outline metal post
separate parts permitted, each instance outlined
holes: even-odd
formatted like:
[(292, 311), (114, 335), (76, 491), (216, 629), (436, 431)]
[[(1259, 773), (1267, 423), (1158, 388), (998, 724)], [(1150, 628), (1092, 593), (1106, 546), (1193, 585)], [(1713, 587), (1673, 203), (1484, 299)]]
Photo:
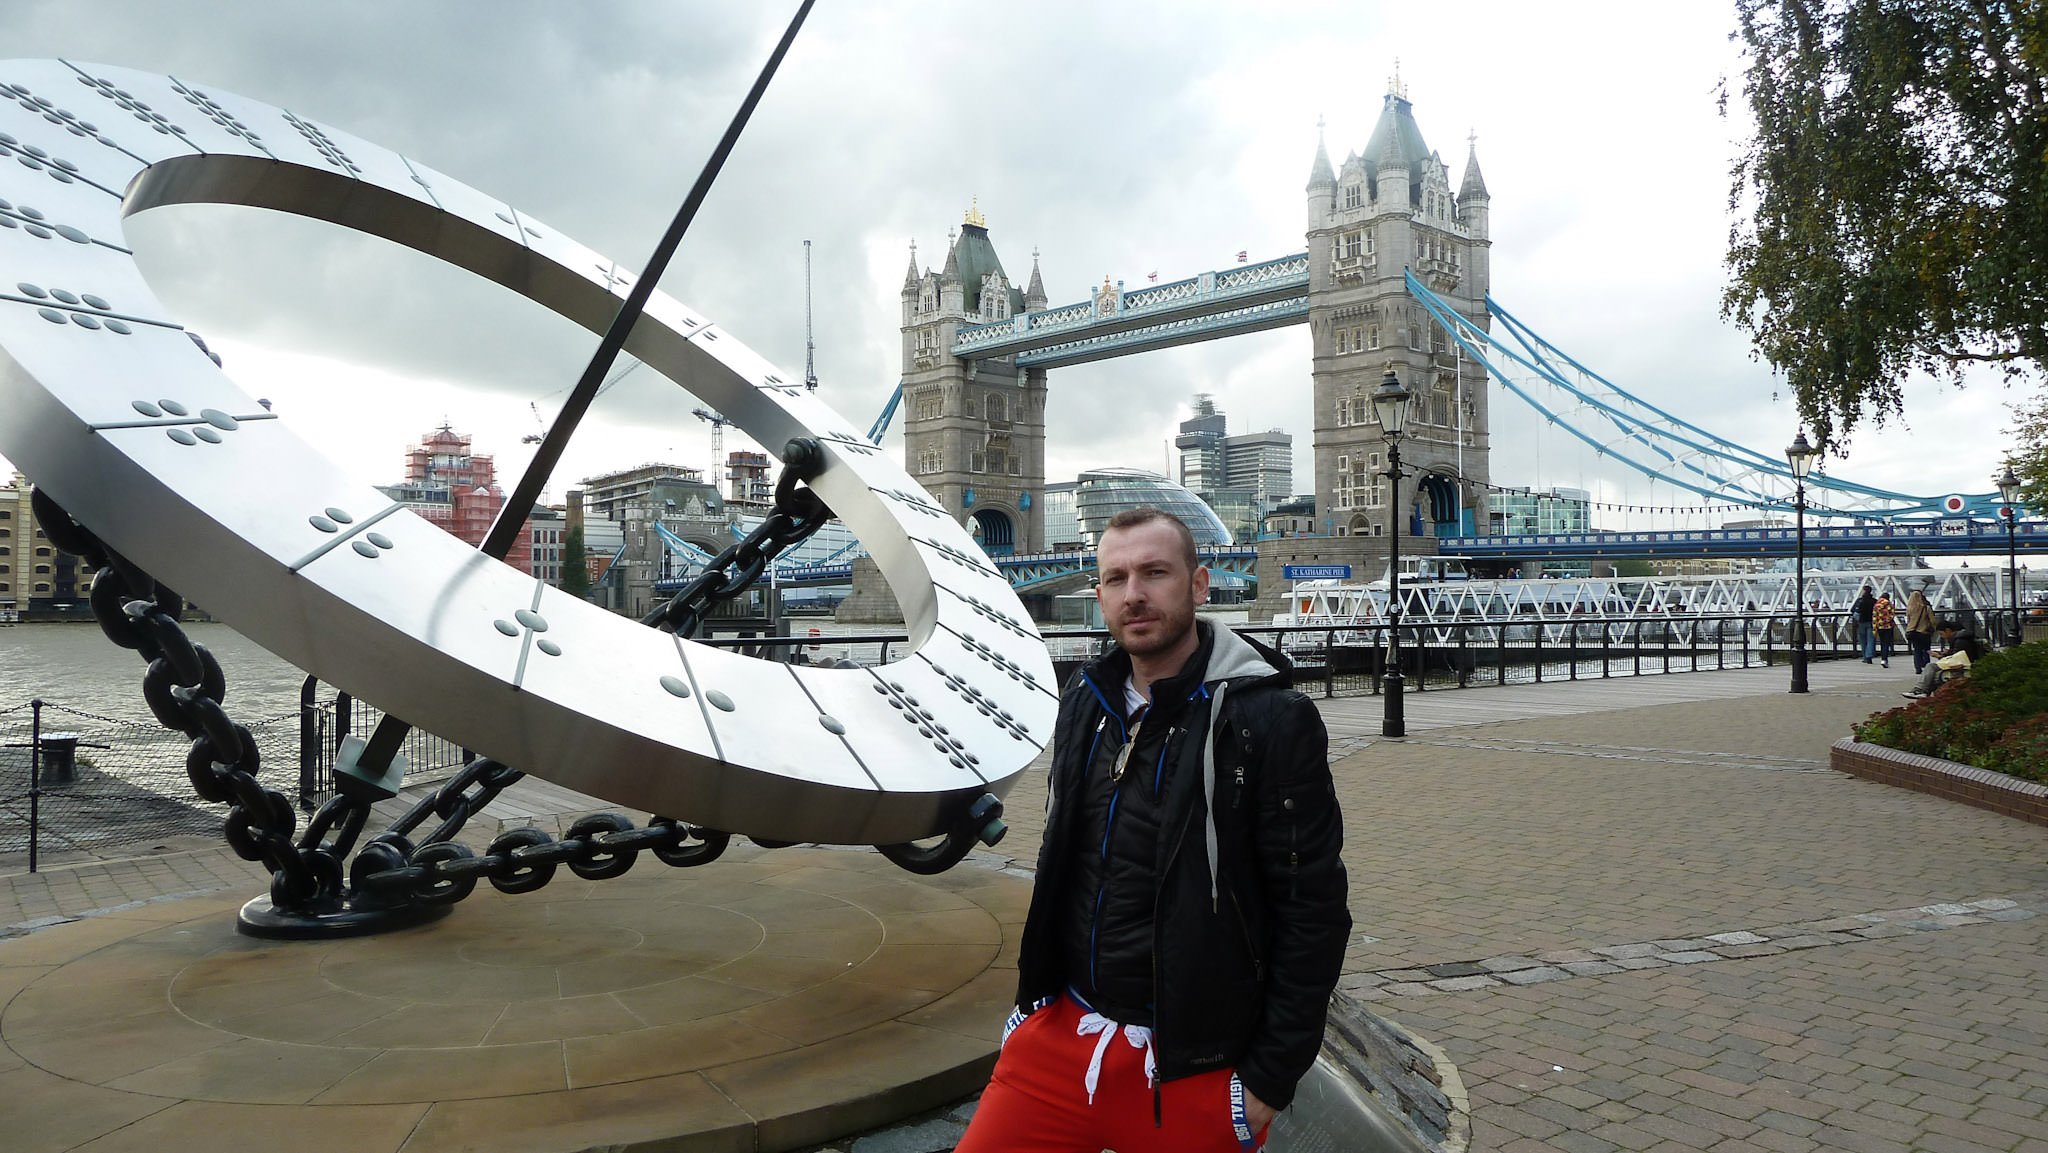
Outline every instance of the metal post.
[(308, 674), (302, 684), (300, 693), (299, 764), (298, 795), (302, 809), (310, 809), (314, 806), (313, 798), (318, 789), (317, 784), (321, 745), (318, 718), (318, 710), (315, 701), (317, 678)]
[(1388, 738), (1405, 737), (1404, 681), (1400, 666), (1399, 631), (1402, 608), (1400, 601), (1399, 542), (1400, 480), (1402, 476), (1397, 440), (1389, 438), (1389, 533), (1390, 549), (1388, 618), (1389, 630), (1387, 667), (1383, 679), (1384, 702), (1382, 736)]
[(32, 719), (32, 729), (30, 747), (30, 816), (28, 870), (32, 875), (38, 871), (39, 849), (39, 809), (41, 754), (41, 731), (40, 716), (44, 703), (40, 698), (31, 699)]
[(1335, 651), (1334, 630), (1326, 632), (1325, 641), (1324, 672), (1324, 698), (1328, 699), (1334, 696), (1334, 667)]
[(2009, 639), (2010, 645), (2018, 645), (2024, 637), (2020, 604), (2020, 595), (2016, 557), (2016, 524), (2018, 509), (2016, 505), (2009, 504), (2004, 508), (2008, 540), (2008, 579), (2011, 591), (2012, 618)]
[(1803, 479), (1795, 485), (1795, 620), (1791, 643), (1791, 693), (1809, 693), (1804, 608), (1804, 519), (1805, 506)]

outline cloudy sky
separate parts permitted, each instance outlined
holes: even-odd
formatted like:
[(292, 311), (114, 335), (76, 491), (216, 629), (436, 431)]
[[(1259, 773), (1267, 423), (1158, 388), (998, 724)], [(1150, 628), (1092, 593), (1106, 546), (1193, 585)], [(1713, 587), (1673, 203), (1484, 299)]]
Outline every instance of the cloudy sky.
[[(1727, 4), (1552, 3), (1170, 2), (989, 4), (824, 0), (812, 15), (661, 286), (799, 374), (804, 360), (803, 240), (814, 242), (817, 369), (823, 396), (865, 428), (898, 378), (898, 294), (913, 239), (924, 263), (940, 264), (948, 231), (976, 197), (1008, 272), (1021, 282), (1037, 249), (1053, 302), (1077, 300), (1107, 275), (1131, 285), (1300, 250), (1304, 189), (1321, 116), (1334, 159), (1365, 146), (1397, 59), (1425, 137), (1460, 172), (1472, 132), (1492, 196), (1494, 295), (1523, 320), (1605, 376), (1713, 431), (1773, 452), (1797, 431), (1793, 406), (1718, 313), (1729, 162), (1744, 125), (1717, 115), (1716, 87), (1739, 70)], [(794, 7), (790, 4), (639, 0), (568, 4), (530, 0), (359, 1), (345, 5), (257, 0), (7, 0), (0, 17), (5, 56), (59, 56), (160, 71), (291, 109), (425, 161), (633, 268), (642, 264)], [(404, 446), (446, 419), (498, 457), (507, 488), (597, 340), (517, 298), (396, 247), (256, 210), (177, 207), (131, 218), (128, 234), (167, 304), (225, 355), (229, 370), (368, 482), (396, 480)], [(1310, 432), (1308, 336), (1296, 328), (1054, 372), (1047, 471), (1056, 479), (1106, 463), (1164, 467), (1166, 441), (1194, 392), (1215, 393), (1235, 432), (1277, 427), (1296, 433), (1298, 487), (1307, 487)], [(1962, 390), (1909, 383), (1906, 423), (1858, 431), (1837, 474), (1911, 492), (1985, 491), (2011, 420), (1997, 384)], [(643, 369), (603, 397), (550, 486), (556, 500), (575, 478), (648, 460), (706, 464), (709, 438), (689, 396)], [(1494, 398), (1495, 483), (1589, 486), (1616, 500), (1672, 502), (1673, 491), (1603, 470), (1509, 395)]]

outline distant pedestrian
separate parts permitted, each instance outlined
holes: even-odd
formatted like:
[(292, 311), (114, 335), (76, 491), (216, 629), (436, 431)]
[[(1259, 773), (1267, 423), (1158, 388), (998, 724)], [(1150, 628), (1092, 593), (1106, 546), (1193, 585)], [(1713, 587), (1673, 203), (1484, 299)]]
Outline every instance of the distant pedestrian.
[(1906, 639), (1913, 658), (1915, 675), (1920, 674), (1931, 660), (1930, 652), (1932, 640), (1936, 629), (1936, 618), (1932, 608), (1922, 590), (1916, 589), (1909, 594), (1907, 603), (1906, 626)]
[(1890, 595), (1887, 591), (1877, 597), (1873, 606), (1872, 625), (1877, 637), (1883, 668), (1889, 668), (1889, 661), (1894, 649), (1894, 637), (1897, 627), (1896, 610)]
[(1872, 621), (1876, 600), (1871, 586), (1865, 585), (1856, 601), (1852, 604), (1851, 617), (1855, 624), (1856, 641), (1863, 663), (1872, 663), (1874, 652), (1874, 632)]

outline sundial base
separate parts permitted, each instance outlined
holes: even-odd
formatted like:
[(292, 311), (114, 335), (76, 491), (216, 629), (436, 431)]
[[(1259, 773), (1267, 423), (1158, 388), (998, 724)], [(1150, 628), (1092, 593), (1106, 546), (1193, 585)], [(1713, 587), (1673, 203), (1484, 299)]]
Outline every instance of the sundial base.
[(287, 911), (277, 909), (268, 896), (258, 896), (244, 904), (239, 913), (236, 928), (243, 935), (264, 939), (293, 940), (326, 940), (370, 935), (414, 927), (446, 916), (453, 906), (419, 904), (394, 907), (351, 907), (341, 902), (317, 911)]

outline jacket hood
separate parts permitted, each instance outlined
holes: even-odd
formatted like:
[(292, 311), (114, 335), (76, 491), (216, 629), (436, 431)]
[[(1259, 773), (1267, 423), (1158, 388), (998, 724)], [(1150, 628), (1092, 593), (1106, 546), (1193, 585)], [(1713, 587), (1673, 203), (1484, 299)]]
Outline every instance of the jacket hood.
[(1273, 676), (1287, 676), (1292, 670), (1291, 661), (1276, 651), (1240, 635), (1226, 626), (1212, 626), (1215, 638), (1212, 653), (1203, 680), (1207, 684), (1244, 678), (1264, 679)]

